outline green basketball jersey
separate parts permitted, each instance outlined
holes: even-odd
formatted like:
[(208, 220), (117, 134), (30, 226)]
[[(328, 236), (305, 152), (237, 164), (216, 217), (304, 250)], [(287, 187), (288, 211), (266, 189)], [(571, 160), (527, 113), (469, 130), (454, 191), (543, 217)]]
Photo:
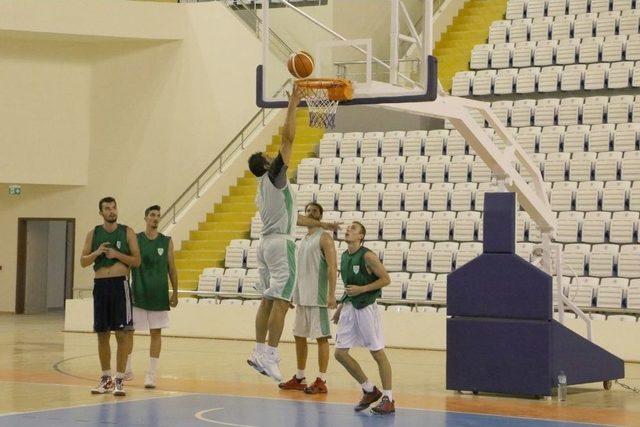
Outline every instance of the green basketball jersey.
[[(99, 225), (94, 228), (91, 250), (92, 252), (96, 251), (101, 244), (106, 242), (110, 243), (110, 247), (117, 250), (123, 254), (130, 255), (130, 249), (128, 245), (127, 234), (128, 227), (126, 225), (118, 224), (116, 229), (112, 232), (107, 232), (102, 225)], [(102, 253), (94, 262), (93, 268), (96, 271), (101, 268), (105, 267), (109, 267), (119, 262), (117, 259), (109, 259)]]
[[(341, 259), (341, 276), (345, 286), (350, 285), (363, 286), (374, 282), (379, 279), (375, 274), (368, 272), (365, 259), (366, 253), (371, 251), (367, 248), (363, 246), (351, 255), (348, 250), (343, 253)], [(363, 308), (375, 302), (381, 295), (381, 289), (363, 293), (356, 296), (343, 295), (342, 302), (351, 302), (354, 308), (359, 309)]]
[(170, 238), (160, 233), (155, 239), (149, 239), (144, 232), (137, 233), (137, 240), (140, 248), (141, 258), (141, 267), (132, 269), (132, 283), (133, 305), (143, 309), (155, 311), (164, 311), (169, 310), (169, 285), (168, 276), (169, 270), (168, 255)]

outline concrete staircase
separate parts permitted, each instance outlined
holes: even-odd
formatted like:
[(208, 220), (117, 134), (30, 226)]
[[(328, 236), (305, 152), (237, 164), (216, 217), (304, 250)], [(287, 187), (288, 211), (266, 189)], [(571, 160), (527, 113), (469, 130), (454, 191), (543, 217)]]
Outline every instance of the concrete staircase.
[(453, 77), (457, 72), (468, 70), (471, 51), (476, 44), (486, 43), (489, 33), (489, 27), (493, 21), (503, 19), (506, 10), (507, 0), (468, 0), (437, 43), (434, 49), (434, 55), (438, 58), (440, 82), (446, 91), (450, 91)]

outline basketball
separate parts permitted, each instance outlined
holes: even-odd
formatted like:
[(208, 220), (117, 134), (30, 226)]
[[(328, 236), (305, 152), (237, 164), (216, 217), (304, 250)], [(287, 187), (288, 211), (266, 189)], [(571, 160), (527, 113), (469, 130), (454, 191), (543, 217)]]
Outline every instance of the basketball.
[(312, 56), (306, 52), (303, 51), (294, 53), (289, 57), (287, 65), (288, 70), (292, 76), (299, 78), (307, 78), (312, 74), (314, 66), (314, 61)]

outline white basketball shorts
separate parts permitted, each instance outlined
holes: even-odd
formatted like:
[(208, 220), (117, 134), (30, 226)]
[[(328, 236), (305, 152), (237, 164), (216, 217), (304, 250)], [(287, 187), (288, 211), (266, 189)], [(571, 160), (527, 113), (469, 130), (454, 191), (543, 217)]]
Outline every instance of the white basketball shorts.
[(377, 351), (384, 348), (384, 340), (382, 330), (382, 324), (377, 304), (373, 303), (361, 309), (355, 309), (351, 303), (347, 302), (342, 307), (336, 333), (336, 348), (343, 349), (349, 349), (355, 347), (364, 347), (372, 351)]

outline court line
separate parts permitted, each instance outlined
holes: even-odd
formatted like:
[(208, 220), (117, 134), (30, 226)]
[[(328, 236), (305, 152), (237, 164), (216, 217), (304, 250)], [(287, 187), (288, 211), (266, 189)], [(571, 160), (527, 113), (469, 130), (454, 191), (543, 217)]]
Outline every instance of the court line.
[[(474, 415), (521, 419), (526, 420), (535, 420), (570, 423), (575, 424), (592, 426), (615, 427), (619, 427), (619, 425), (613, 424), (601, 424), (561, 419), (517, 416), (518, 415), (491, 414), (472, 412), (456, 411), (452, 411), (440, 409), (431, 409), (408, 407), (403, 407), (399, 406), (400, 409), (405, 409), (449, 413), (469, 414)], [(227, 397), (245, 397), (278, 401), (301, 402), (346, 405), (352, 406), (352, 403), (342, 402), (329, 402), (309, 401), (301, 399), (281, 398), (272, 397), (250, 396), (227, 394), (190, 393), (184, 392), (187, 395), (205, 395)], [(59, 368), (59, 365), (67, 361), (92, 356), (95, 354), (90, 354), (64, 359), (52, 365), (57, 372), (73, 377), (90, 381), (92, 380), (66, 372)]]
[(247, 425), (241, 424), (237, 424), (219, 421), (211, 419), (204, 417), (205, 413), (223, 410), (225, 408), (214, 408), (201, 411), (194, 414), (195, 418), (201, 421), (207, 422), (215, 424), (224, 425), (234, 427), (256, 427), (254, 426)]
[[(453, 413), (489, 417), (495, 417), (528, 420), (533, 420), (568, 423), (588, 426), (605, 427), (619, 427), (622, 425), (616, 424), (608, 424), (594, 423), (561, 419), (529, 417), (515, 415), (493, 414), (458, 411), (439, 409), (432, 409), (409, 407), (404, 407), (398, 406), (399, 409), (413, 410), (417, 411), (430, 412)], [(224, 397), (248, 398), (268, 400), (293, 402), (298, 403), (331, 405), (331, 404), (353, 406), (353, 403), (341, 402), (328, 402), (286, 398), (267, 397), (255, 396), (247, 396), (227, 394), (217, 394), (195, 393), (191, 395), (215, 396)]]
[[(153, 400), (175, 398), (185, 396), (192, 396), (197, 394), (185, 393), (184, 395), (172, 396), (160, 396), (144, 398), (132, 400), (124, 400), (108, 402), (95, 403), (83, 404), (74, 406), (64, 407), (58, 407), (52, 408), (27, 411), (15, 412), (0, 414), (0, 418), (9, 416), (22, 415), (54, 411), (69, 410), (78, 408), (97, 407), (105, 405), (116, 405), (121, 404), (141, 402)], [(43, 384), (41, 383), (32, 383), (35, 384)]]
[[(170, 393), (184, 393), (176, 396), (160, 396), (130, 400), (84, 404), (74, 406), (53, 408), (0, 414), (0, 418), (15, 415), (31, 414), (52, 411), (68, 410), (77, 408), (94, 407), (98, 407), (104, 405), (109, 405), (140, 402), (152, 400), (173, 398), (187, 396), (208, 396), (255, 399), (292, 402), (299, 403), (332, 405), (330, 404), (352, 406), (352, 404), (344, 402), (333, 402), (311, 401), (287, 398), (283, 398), (252, 396), (246, 396), (227, 394), (218, 394), (196, 393), (180, 392), (170, 391)], [(408, 407), (398, 407), (402, 409), (427, 412), (453, 413), (485, 417), (494, 417), (516, 419), (532, 421), (538, 420), (541, 421), (558, 422), (589, 426), (616, 427), (621, 427), (617, 424), (609, 424), (593, 423), (560, 419), (532, 417), (527, 417), (514, 415), (492, 414), (458, 411), (454, 411), (439, 409), (431, 409)], [(45, 383), (47, 385), (66, 385), (72, 387), (77, 385)], [(223, 424), (226, 425), (244, 427), (253, 427), (244, 425), (232, 424)], [(222, 423), (214, 420), (202, 419), (202, 421)], [(29, 384), (43, 384), (44, 383), (22, 382)], [(199, 413), (204, 413), (212, 410), (206, 410)], [(1, 382), (13, 382), (11, 381), (0, 381)]]
[(63, 370), (60, 366), (68, 361), (95, 356), (95, 353), (90, 354), (77, 356), (60, 360), (52, 365), (53, 370), (59, 373), (75, 378), (89, 381), (93, 381), (93, 379), (77, 375), (72, 374)]

